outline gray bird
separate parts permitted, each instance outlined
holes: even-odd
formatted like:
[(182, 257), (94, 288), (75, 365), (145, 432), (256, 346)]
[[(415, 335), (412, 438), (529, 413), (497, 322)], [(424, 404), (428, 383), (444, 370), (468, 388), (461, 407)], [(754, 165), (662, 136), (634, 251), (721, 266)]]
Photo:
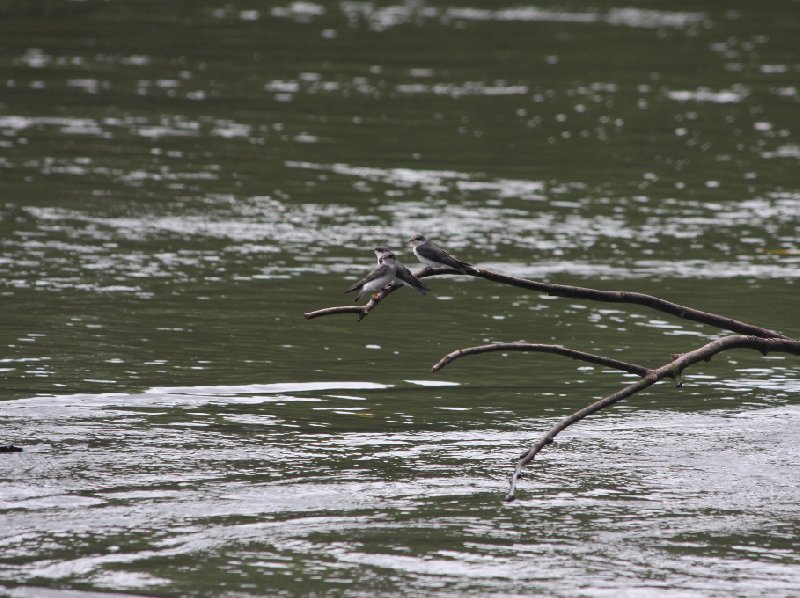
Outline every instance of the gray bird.
[[(423, 295), (432, 290), (414, 276), (411, 271), (398, 261), (396, 261), (396, 282), (411, 288)], [(374, 247), (373, 251), (380, 261), (381, 256), (387, 253), (392, 253), (390, 250), (384, 247)]]
[(428, 240), (422, 234), (416, 234), (410, 241), (414, 253), (422, 264), (432, 267), (441, 267), (452, 268), (464, 273), (467, 269), (472, 268), (471, 264), (458, 260), (443, 249)]
[(364, 278), (356, 283), (349, 289), (345, 293), (358, 291), (354, 302), (358, 302), (364, 293), (375, 291), (394, 281), (396, 273), (396, 257), (391, 253), (384, 253), (378, 258), (379, 265)]

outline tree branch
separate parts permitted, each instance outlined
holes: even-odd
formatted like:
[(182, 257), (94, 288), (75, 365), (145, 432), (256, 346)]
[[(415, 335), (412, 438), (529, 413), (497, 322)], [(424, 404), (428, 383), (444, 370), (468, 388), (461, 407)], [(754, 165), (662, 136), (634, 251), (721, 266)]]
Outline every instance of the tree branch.
[[(516, 488), (524, 467), (531, 462), (544, 447), (552, 443), (557, 435), (573, 424), (623, 399), (631, 396), (667, 378), (673, 378), (680, 387), (683, 370), (700, 361), (707, 361), (719, 353), (738, 348), (755, 349), (766, 355), (771, 350), (800, 356), (800, 341), (777, 332), (713, 313), (705, 312), (642, 293), (622, 291), (606, 291), (560, 284), (553, 284), (500, 274), (489, 270), (470, 266), (463, 272), (452, 269), (422, 268), (413, 274), (418, 278), (441, 275), (464, 274), (498, 283), (561, 297), (640, 305), (685, 319), (732, 331), (736, 334), (716, 339), (693, 351), (672, 356), (672, 361), (654, 369), (555, 345), (524, 343), (499, 343), (459, 349), (444, 356), (431, 369), (436, 372), (455, 360), (465, 356), (500, 351), (532, 351), (556, 354), (639, 375), (640, 379), (562, 419), (520, 456), (510, 477), (506, 502), (515, 500)], [(391, 283), (373, 295), (365, 305), (336, 306), (305, 313), (306, 319), (341, 313), (356, 313), (359, 321), (402, 285)]]
[(509, 482), (509, 489), (505, 500), (509, 502), (515, 499), (516, 485), (522, 474), (522, 468), (530, 462), (546, 446), (552, 443), (555, 437), (566, 428), (590, 415), (640, 391), (668, 377), (679, 379), (682, 370), (700, 361), (708, 361), (714, 356), (724, 351), (740, 348), (754, 349), (765, 355), (769, 352), (777, 351), (800, 356), (800, 340), (777, 338), (763, 338), (751, 335), (731, 335), (712, 341), (697, 349), (680, 355), (671, 361), (650, 372), (642, 379), (621, 389), (616, 392), (577, 411), (563, 419), (555, 425), (538, 441), (522, 454), (515, 466)]
[(438, 371), (456, 359), (466, 356), (498, 351), (531, 351), (556, 354), (615, 369), (642, 376), (648, 375), (652, 370), (640, 365), (623, 362), (618, 360), (563, 347), (556, 345), (538, 344), (519, 342), (513, 343), (498, 343), (455, 350), (441, 358), (432, 368), (433, 373)]
[(705, 312), (642, 293), (623, 291), (605, 291), (568, 285), (545, 283), (501, 274), (479, 268), (473, 268), (470, 274), (491, 281), (526, 289), (544, 292), (550, 295), (569, 298), (586, 299), (605, 302), (638, 304), (685, 319), (696, 321), (741, 334), (770, 338), (791, 338), (777, 332), (709, 312)]
[[(436, 372), (455, 360), (465, 356), (500, 351), (532, 351), (556, 354), (639, 375), (640, 379), (562, 419), (520, 456), (510, 477), (506, 501), (513, 501), (522, 471), (562, 431), (592, 414), (635, 394), (667, 378), (673, 378), (680, 387), (684, 369), (700, 361), (707, 361), (719, 353), (733, 349), (746, 348), (760, 351), (764, 356), (771, 350), (800, 356), (800, 341), (777, 332), (713, 313), (705, 312), (642, 293), (622, 291), (605, 291), (567, 285), (546, 283), (500, 274), (483, 268), (469, 267), (463, 272), (452, 269), (435, 269), (425, 267), (414, 273), (417, 278), (442, 275), (464, 274), (498, 283), (557, 296), (606, 302), (636, 304), (685, 319), (732, 331), (736, 334), (717, 339), (689, 352), (672, 356), (672, 361), (654, 369), (555, 345), (524, 343), (499, 343), (459, 349), (444, 356), (431, 369)], [(373, 295), (364, 306), (350, 305), (329, 307), (303, 314), (306, 319), (341, 313), (356, 313), (359, 321), (402, 285), (391, 283)]]
[[(705, 312), (642, 293), (625, 291), (606, 291), (560, 284), (553, 284), (505, 275), (482, 268), (471, 267), (466, 269), (467, 275), (498, 283), (566, 298), (584, 299), (604, 302), (637, 304), (665, 313), (685, 319), (699, 322), (740, 334), (768, 338), (792, 339), (781, 333), (709, 312)], [(376, 293), (365, 306), (340, 306), (327, 308), (305, 313), (304, 318), (309, 319), (327, 315), (343, 313), (357, 313), (359, 322), (399, 286), (395, 282)], [(437, 269), (425, 267), (414, 273), (417, 278), (442, 275), (465, 274), (453, 269)]]

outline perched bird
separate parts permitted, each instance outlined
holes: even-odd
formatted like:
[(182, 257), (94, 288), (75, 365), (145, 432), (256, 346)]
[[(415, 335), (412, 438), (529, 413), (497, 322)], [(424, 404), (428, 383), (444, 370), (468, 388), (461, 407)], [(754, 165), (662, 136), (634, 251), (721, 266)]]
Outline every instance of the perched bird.
[(384, 253), (378, 259), (379, 265), (364, 278), (356, 283), (349, 289), (345, 293), (358, 291), (354, 302), (358, 302), (364, 293), (376, 291), (395, 280), (396, 268), (397, 264), (395, 255), (391, 253)]
[[(408, 286), (423, 295), (432, 290), (414, 276), (412, 272), (397, 260), (396, 265), (396, 282)], [(390, 250), (384, 247), (375, 247), (373, 250), (380, 263), (381, 256), (387, 253), (392, 253)]]
[(471, 264), (458, 260), (443, 249), (428, 240), (422, 234), (416, 234), (410, 241), (414, 253), (420, 262), (427, 266), (452, 268), (464, 273), (468, 268), (472, 268)]

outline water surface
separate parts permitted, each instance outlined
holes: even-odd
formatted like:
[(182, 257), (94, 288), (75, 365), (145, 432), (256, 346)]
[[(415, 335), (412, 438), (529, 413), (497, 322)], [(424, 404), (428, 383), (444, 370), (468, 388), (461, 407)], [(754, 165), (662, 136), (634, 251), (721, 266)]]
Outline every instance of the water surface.
[(502, 503), (511, 464), (519, 451), (563, 416), (636, 378), (548, 355), (498, 354), (464, 359), (433, 375), (429, 366), (452, 349), (503, 340), (557, 343), (655, 367), (721, 332), (641, 308), (552, 298), (462, 277), (430, 278), (431, 296), (399, 291), (360, 323), (351, 315), (304, 321), (303, 312), (352, 301), (343, 291), (373, 266), (372, 246), (389, 245), (413, 266), (407, 238), (422, 231), (467, 261), (513, 275), (591, 287), (642, 291), (798, 336), (799, 215), (797, 3), (685, 3), (482, 5), (446, 2), (227, 3), (87, 1), (0, 4), (0, 418), (5, 442), (25, 449), (0, 458), (1, 592), (12, 596), (125, 594), (162, 596), (365, 595), (791, 596), (800, 592), (798, 533), (798, 367), (794, 358), (737, 351), (691, 369), (681, 390), (666, 383), (573, 427), (530, 470), (513, 505)]

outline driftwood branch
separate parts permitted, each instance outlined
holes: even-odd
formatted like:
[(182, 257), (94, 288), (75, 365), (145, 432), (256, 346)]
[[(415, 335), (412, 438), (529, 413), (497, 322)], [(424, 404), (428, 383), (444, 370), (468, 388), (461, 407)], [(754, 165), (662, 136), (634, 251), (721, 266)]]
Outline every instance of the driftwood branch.
[[(560, 284), (541, 282), (502, 274), (483, 268), (471, 267), (466, 269), (466, 275), (484, 279), (494, 282), (560, 297), (617, 303), (626, 303), (644, 306), (658, 311), (685, 319), (699, 322), (739, 334), (768, 338), (791, 338), (778, 332), (709, 312), (705, 312), (642, 293), (625, 291), (606, 291)], [(376, 293), (365, 306), (336, 306), (305, 313), (304, 318), (311, 319), (332, 314), (349, 313), (357, 313), (359, 321), (365, 317), (389, 295), (399, 287), (395, 282)], [(417, 278), (442, 275), (465, 274), (453, 269), (435, 269), (426, 267), (414, 273)]]
[(521, 343), (511, 343), (488, 345), (454, 351), (444, 357), (433, 367), (434, 371), (440, 369), (455, 359), (468, 355), (505, 350), (528, 350), (554, 353), (619, 369), (641, 375), (641, 379), (600, 400), (593, 403), (569, 415), (556, 424), (540, 439), (522, 454), (517, 462), (511, 475), (506, 501), (514, 501), (517, 483), (522, 475), (522, 470), (546, 446), (552, 443), (556, 436), (568, 427), (594, 413), (635, 394), (660, 381), (670, 377), (680, 382), (682, 370), (701, 361), (708, 361), (714, 356), (724, 351), (742, 348), (754, 349), (765, 355), (770, 352), (779, 352), (800, 355), (800, 341), (792, 339), (778, 338), (763, 338), (752, 335), (731, 335), (714, 340), (695, 350), (675, 356), (673, 360), (653, 370), (640, 366), (556, 346)]
[(498, 343), (467, 348), (454, 351), (446, 355), (433, 365), (432, 369), (435, 373), (456, 359), (466, 356), (499, 351), (528, 351), (548, 353), (564, 356), (642, 376), (648, 375), (651, 370), (643, 366), (633, 364), (556, 345), (526, 343), (521, 342), (513, 343)]
[[(655, 369), (556, 345), (538, 344), (520, 342), (491, 344), (455, 350), (441, 358), (431, 369), (436, 372), (460, 357), (500, 351), (529, 351), (555, 354), (638, 375), (640, 379), (562, 419), (520, 456), (510, 477), (506, 501), (514, 501), (516, 488), (525, 466), (529, 464), (544, 447), (552, 443), (557, 435), (573, 424), (592, 414), (635, 394), (667, 378), (673, 378), (677, 386), (682, 385), (682, 371), (700, 361), (707, 361), (721, 352), (743, 348), (756, 350), (765, 355), (771, 351), (800, 355), (800, 341), (778, 332), (709, 312), (705, 312), (642, 293), (625, 291), (604, 291), (567, 285), (548, 283), (510, 276), (484, 269), (470, 266), (463, 272), (451, 269), (422, 268), (413, 274), (418, 278), (442, 275), (466, 275), (494, 282), (560, 297), (606, 302), (640, 305), (671, 315), (733, 332), (735, 334), (717, 339), (689, 352), (672, 356), (672, 360)], [(305, 313), (305, 319), (311, 319), (332, 314), (357, 313), (359, 322), (386, 298), (401, 286), (393, 282), (373, 295), (365, 305), (336, 306)]]

